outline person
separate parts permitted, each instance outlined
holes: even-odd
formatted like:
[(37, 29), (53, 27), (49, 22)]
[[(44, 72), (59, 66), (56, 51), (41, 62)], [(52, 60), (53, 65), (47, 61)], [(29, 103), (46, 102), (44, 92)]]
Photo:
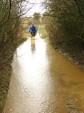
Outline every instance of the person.
[(33, 24), (29, 26), (29, 31), (33, 37), (34, 36), (35, 36), (37, 32), (37, 29), (35, 25)]

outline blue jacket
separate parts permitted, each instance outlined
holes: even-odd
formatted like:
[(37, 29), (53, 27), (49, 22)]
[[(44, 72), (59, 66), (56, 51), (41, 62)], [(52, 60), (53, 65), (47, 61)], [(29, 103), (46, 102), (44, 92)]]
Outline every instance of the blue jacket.
[(29, 27), (29, 32), (37, 33), (35, 32), (37, 32), (37, 28), (33, 25)]

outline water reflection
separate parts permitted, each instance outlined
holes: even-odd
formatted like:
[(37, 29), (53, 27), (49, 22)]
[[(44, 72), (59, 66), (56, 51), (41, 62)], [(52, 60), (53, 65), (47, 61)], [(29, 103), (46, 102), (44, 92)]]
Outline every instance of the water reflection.
[[(13, 68), (13, 75), (11, 79), (10, 88), (6, 105), (4, 112), (5, 113), (67, 113), (67, 111), (70, 113), (74, 112), (74, 113), (78, 110), (78, 112), (83, 113), (79, 109), (82, 101), (82, 105), (84, 105), (84, 89), (83, 91), (84, 85), (84, 72), (83, 72), (75, 65), (67, 60), (67, 58), (66, 58), (53, 49), (51, 46), (46, 44), (45, 40), (41, 39), (38, 33), (37, 36), (35, 38), (34, 42), (30, 38), (17, 48), (15, 55), (14, 53), (14, 58), (12, 66)], [(35, 44), (34, 49), (34, 51), (31, 49), (33, 45), (34, 44)], [(72, 111), (73, 109), (76, 111)], [(73, 107), (75, 106), (77, 106), (77, 107)]]
[[(51, 79), (49, 69), (49, 64), (47, 56), (47, 46), (44, 40), (40, 38), (39, 34), (38, 33), (34, 40), (30, 38), (28, 40), (18, 47), (16, 52), (14, 56), (13, 65), (12, 63), (13, 70), (13, 74), (12, 79), (10, 84), (10, 88), (8, 97), (8, 101), (7, 102), (11, 105), (6, 108), (6, 113), (38, 113), (42, 112), (43, 109), (44, 111), (45, 105), (45, 104), (42, 103), (46, 103), (46, 107), (47, 107), (48, 102), (50, 93), (48, 93), (52, 90), (51, 85)], [(12, 112), (10, 112), (10, 109), (12, 109)], [(13, 95), (15, 96), (10, 96)], [(22, 102), (22, 106), (21, 104)]]
[(35, 37), (33, 38), (31, 38), (31, 48), (32, 54), (35, 50)]
[[(49, 69), (48, 60), (46, 52), (46, 44), (44, 40), (39, 37), (35, 37), (35, 39), (29, 39), (23, 44), (25, 45), (20, 46), (17, 50), (17, 54), (18, 54), (16, 59), (18, 59), (18, 61), (17, 61), (20, 66), (18, 70), (19, 70), (19, 73), (21, 77), (22, 81), (21, 82), (21, 86), (22, 84), (27, 88), (32, 87), (32, 90), (35, 94), (36, 90), (40, 89), (39, 90), (39, 93), (42, 93), (46, 87), (47, 81), (48, 83), (48, 78), (46, 77), (49, 77)], [(34, 54), (31, 53), (35, 52), (34, 53)], [(22, 57), (17, 57), (20, 56)]]

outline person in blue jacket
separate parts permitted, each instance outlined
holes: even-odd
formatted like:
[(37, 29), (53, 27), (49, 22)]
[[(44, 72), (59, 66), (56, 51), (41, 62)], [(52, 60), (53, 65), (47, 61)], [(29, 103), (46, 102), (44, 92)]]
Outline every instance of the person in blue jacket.
[(33, 37), (34, 36), (35, 36), (37, 32), (37, 29), (35, 25), (33, 24), (29, 26), (29, 31)]

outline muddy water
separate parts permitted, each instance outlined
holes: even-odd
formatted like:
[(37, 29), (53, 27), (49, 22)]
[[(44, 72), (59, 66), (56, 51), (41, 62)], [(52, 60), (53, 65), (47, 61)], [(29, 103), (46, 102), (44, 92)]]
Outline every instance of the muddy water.
[(69, 61), (63, 56), (57, 52), (48, 44), (47, 44), (46, 40), (40, 38), (39, 34), (38, 36), (31, 40), (30, 37), (28, 40), (18, 47), (14, 55), (14, 59), (12, 65), (13, 71), (10, 84), (10, 87), (7, 100), (6, 105), (4, 109), (4, 113), (84, 113), (84, 72), (82, 71), (75, 65)]

